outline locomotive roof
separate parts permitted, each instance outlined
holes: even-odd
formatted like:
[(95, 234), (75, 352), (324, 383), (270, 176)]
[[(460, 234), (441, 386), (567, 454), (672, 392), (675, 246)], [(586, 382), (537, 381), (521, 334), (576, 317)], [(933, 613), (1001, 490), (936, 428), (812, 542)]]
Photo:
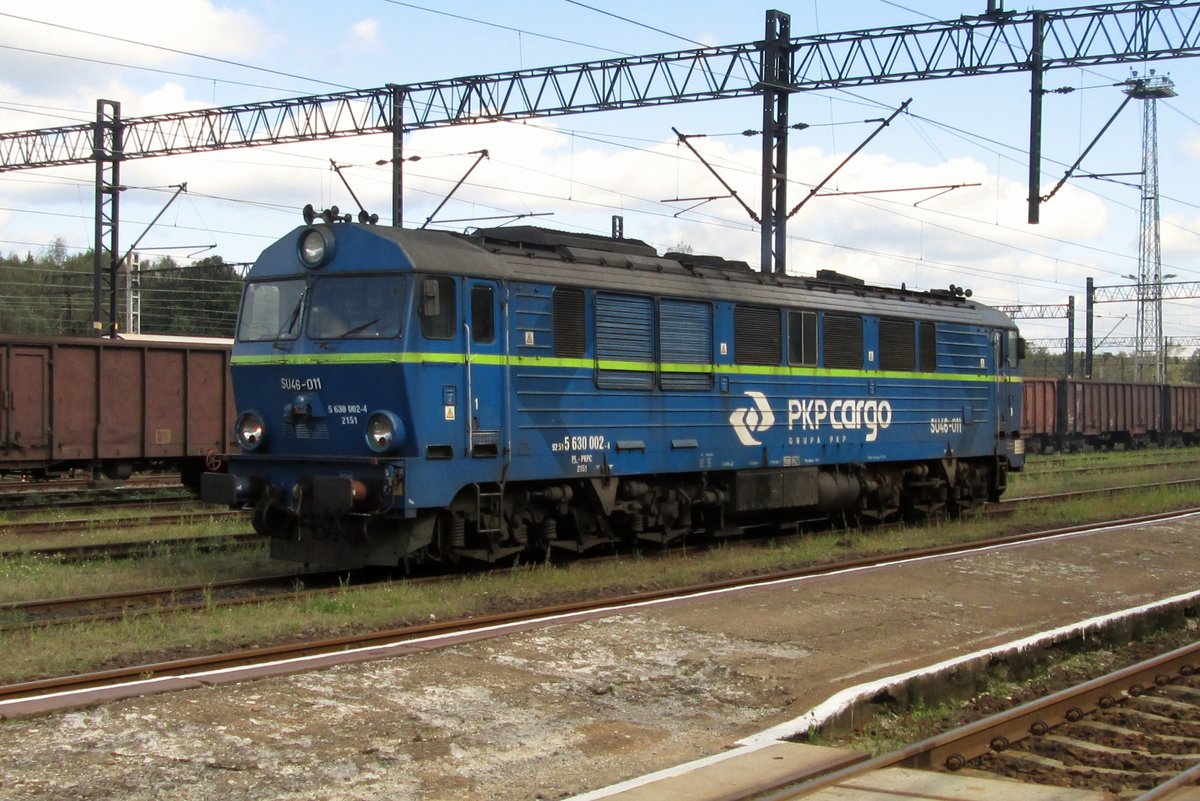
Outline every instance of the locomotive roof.
[(818, 309), (836, 308), (849, 313), (927, 319), (1004, 328), (1016, 327), (1006, 314), (946, 290), (918, 291), (869, 285), (855, 278), (824, 270), (811, 277), (766, 274), (753, 270), (747, 263), (718, 257), (676, 253), (657, 255), (655, 248), (639, 240), (623, 240), (524, 226), (478, 230), (472, 235), (345, 223), (332, 226), (336, 235), (350, 230), (392, 242), (407, 254), (415, 272), (451, 273), (515, 281), (598, 288), (665, 296)]

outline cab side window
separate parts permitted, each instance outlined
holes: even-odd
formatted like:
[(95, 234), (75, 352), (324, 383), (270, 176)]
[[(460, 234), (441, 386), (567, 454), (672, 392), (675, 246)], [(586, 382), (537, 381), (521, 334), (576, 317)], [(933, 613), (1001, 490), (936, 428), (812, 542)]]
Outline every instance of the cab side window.
[(816, 366), (818, 362), (817, 337), (817, 316), (816, 312), (800, 311), (788, 311), (788, 364), (794, 366)]
[(495, 341), (494, 293), (492, 286), (480, 285), (473, 285), (470, 293), (472, 342), (487, 344)]
[(422, 334), (429, 339), (453, 339), (457, 331), (457, 312), (456, 281), (450, 277), (424, 277), (417, 283), (418, 303)]

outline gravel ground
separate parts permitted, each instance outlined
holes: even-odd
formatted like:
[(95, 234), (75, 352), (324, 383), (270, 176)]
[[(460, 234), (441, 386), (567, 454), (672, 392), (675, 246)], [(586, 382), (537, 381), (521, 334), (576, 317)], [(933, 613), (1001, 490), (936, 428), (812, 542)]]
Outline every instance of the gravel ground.
[(0, 725), (0, 796), (12, 799), (192, 799), (199, 801), (254, 799), (557, 799), (714, 753), (753, 732), (796, 718), (844, 687), (1010, 641), (1047, 629), (1194, 590), (1200, 585), (1197, 524), (1176, 522), (957, 559), (944, 559), (700, 599), (470, 643), (436, 651), (291, 676), (119, 702), (88, 710)]

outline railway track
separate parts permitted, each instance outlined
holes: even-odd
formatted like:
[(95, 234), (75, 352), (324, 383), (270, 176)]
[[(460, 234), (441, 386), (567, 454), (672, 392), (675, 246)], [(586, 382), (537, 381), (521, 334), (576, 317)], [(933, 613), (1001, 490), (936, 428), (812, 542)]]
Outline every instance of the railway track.
[(210, 552), (234, 547), (263, 543), (263, 536), (251, 532), (206, 536), (184, 536), (172, 538), (153, 538), (114, 542), (21, 549), (0, 553), (0, 558), (12, 558), (53, 560), (63, 563), (78, 563), (101, 559), (134, 559), (154, 556), (170, 548), (187, 549), (191, 552)]
[[(832, 564), (806, 567), (765, 576), (745, 577), (621, 596), (592, 599), (545, 608), (521, 609), (494, 614), (370, 632), (351, 636), (301, 642), (130, 667), (94, 673), (0, 686), (0, 717), (35, 714), (87, 702), (89, 696), (73, 694), (89, 688), (102, 687), (106, 697), (120, 696), (123, 692), (144, 693), (144, 680), (246, 668), (255, 676), (272, 675), (272, 670), (294, 671), (296, 667), (271, 667), (300, 658), (328, 659), (312, 666), (354, 661), (353, 655), (429, 637), (444, 637), (461, 632), (476, 632), (465, 637), (479, 636), (478, 632), (513, 626), (536, 619), (594, 615), (610, 612), (614, 607), (645, 604), (685, 596), (883, 565), (898, 558), (907, 560), (948, 555), (1061, 536), (1096, 527), (1092, 525), (1007, 536), (980, 543), (948, 545), (897, 555), (874, 556)], [(1182, 516), (1174, 513), (1125, 522), (1148, 522)]]
[(1116, 493), (1135, 492), (1161, 488), (1185, 488), (1200, 485), (1200, 478), (1161, 481), (1072, 491), (1052, 493), (1040, 495), (1016, 495), (996, 504), (989, 504), (986, 508), (991, 513), (1006, 514), (1015, 511), (1023, 506), (1038, 503), (1052, 503), (1096, 497), (1103, 497)]
[[(204, 550), (254, 542), (262, 538), (247, 533), (193, 538), (156, 538), (111, 543), (51, 546), (42, 548), (13, 548), (0, 551), (0, 556), (19, 556), (50, 559), (66, 562), (79, 562), (98, 558), (117, 559), (141, 557), (175, 543)], [(194, 521), (198, 517), (214, 519), (233, 518), (246, 513), (242, 511), (217, 510), (128, 519), (124, 521), (102, 522), (80, 518), (68, 521), (14, 522), (0, 524), (0, 534), (8, 533), (23, 534), (68, 533), (72, 531), (90, 531), (100, 528), (117, 528), (124, 524), (142, 526), (175, 525)], [(1165, 482), (1157, 482), (1041, 495), (1015, 496), (984, 508), (987, 514), (1006, 515), (1013, 514), (1025, 505), (1036, 503), (1048, 503), (1163, 487), (1188, 487), (1200, 484), (1199, 478)]]
[[(119, 619), (145, 614), (172, 614), (300, 596), (289, 588), (287, 581), (281, 582), (271, 579), (250, 578), (209, 584), (117, 592), (112, 594), (10, 602), (0, 604), (0, 630)], [(175, 546), (201, 551), (232, 547), (261, 542), (261, 536), (251, 533), (202, 537), (93, 544), (21, 550), (22, 556), (78, 562), (101, 558), (109, 559), (142, 557)], [(985, 507), (988, 514), (1011, 515), (1027, 504), (1056, 502), (1118, 491), (1137, 491), (1153, 484), (1018, 498)], [(170, 515), (159, 518), (160, 525), (192, 522), (193, 515)], [(1172, 483), (1181, 487), (1200, 483), (1199, 479)], [(321, 576), (345, 575), (333, 570)], [(331, 590), (314, 588), (309, 591), (314, 594)], [(224, 512), (223, 516), (244, 514), (240, 512)], [(93, 610), (83, 615), (79, 609)]]
[[(136, 537), (121, 541), (81, 542), (74, 544), (60, 544), (63, 538), (78, 535), (81, 540), (105, 532), (118, 532), (128, 529), (156, 530), (230, 520), (246, 519), (247, 513), (240, 510), (227, 510), (197, 505), (191, 500), (181, 505), (179, 500), (166, 499), (150, 504), (120, 504), (104, 508), (143, 512), (150, 506), (161, 505), (183, 509), (166, 513), (136, 514), (107, 518), (82, 517), (26, 520), (22, 519), (0, 522), (0, 558), (48, 559), (66, 563), (75, 563), (98, 559), (132, 559), (159, 552), (168, 547), (185, 547), (206, 551), (260, 541), (261, 537), (247, 533), (239, 533), (224, 535), (163, 537), (157, 535)], [(38, 545), (39, 540), (44, 542), (48, 537), (51, 544)]]
[(1189, 458), (1172, 459), (1149, 462), (1139, 462), (1089, 463), (1079, 464), (1079, 460), (1068, 460), (1055, 465), (1044, 465), (1037, 461), (1028, 462), (1022, 474), (1023, 477), (1040, 477), (1048, 475), (1062, 475), (1066, 474), (1079, 475), (1150, 469), (1193, 467), (1200, 465), (1200, 458), (1188, 457)]
[(74, 533), (141, 526), (147, 527), (176, 525), (194, 522), (198, 520), (240, 518), (246, 517), (247, 513), (240, 510), (214, 510), (205, 506), (182, 512), (98, 519), (82, 517), (47, 520), (19, 520), (0, 523), (0, 535), (10, 534), (22, 537), (31, 537), (40, 535)]
[[(977, 777), (987, 773), (1007, 780), (996, 784), (972, 783), (970, 795), (955, 794), (953, 781), (931, 780), (924, 785), (940, 787), (937, 798), (1008, 799), (1031, 797), (1013, 785), (1012, 780), (1030, 784), (1098, 790), (1096, 798), (1169, 799), (1176, 789), (1192, 785), (1200, 771), (1200, 642), (974, 722), (898, 750), (821, 776), (805, 777), (769, 795), (726, 796), (731, 799), (845, 801), (879, 797), (871, 792), (896, 798), (932, 798), (919, 792), (923, 780), (897, 771), (898, 767)], [(903, 784), (911, 794), (897, 790)]]
[(345, 590), (351, 580), (343, 570), (292, 573), (187, 585), (52, 599), (0, 603), (0, 631), (126, 619), (140, 615), (208, 610), (221, 607), (256, 603), (285, 596), (290, 598), (309, 597)]
[[(345, 571), (325, 571), (314, 573), (297, 573), (281, 577), (252, 578), (81, 596), (0, 603), (0, 631), (131, 618), (148, 614), (176, 614), (283, 599), (288, 600), (343, 591), (350, 586), (358, 587), (379, 584), (379, 578), (361, 580), (371, 571), (359, 571), (349, 578)], [(146, 541), (137, 541), (23, 550), (20, 555), (68, 561), (142, 557), (176, 545), (195, 551), (213, 550), (261, 542), (262, 537), (252, 533)], [(1136, 491), (1152, 485), (1136, 485), (1131, 487), (1015, 499), (987, 507), (989, 514), (1012, 515), (1026, 504), (1052, 502), (1117, 491)], [(991, 539), (977, 544), (981, 547), (1038, 538), (1039, 534)], [(841, 568), (866, 566), (898, 556), (892, 555), (838, 563)], [(456, 575), (406, 578), (410, 581), (454, 580)], [(963, 543), (944, 547), (947, 552), (969, 547)], [(168, 516), (164, 524), (191, 518)], [(1185, 486), (1200, 483), (1199, 479), (1173, 483)], [(944, 549), (928, 549), (917, 554), (934, 553)], [(304, 582), (308, 587), (297, 589), (296, 582)]]
[(128, 488), (167, 487), (177, 487), (181, 484), (177, 473), (157, 475), (149, 474), (136, 476), (121, 482), (106, 480), (98, 481), (92, 478), (78, 477), (41, 480), (24, 480), (17, 478), (8, 478), (0, 479), (0, 496), (11, 492), (21, 493), (71, 490), (84, 490), (101, 485), (115, 485)]
[(109, 509), (123, 505), (134, 507), (143, 507), (195, 501), (195, 495), (176, 483), (172, 486), (150, 487), (123, 487), (49, 492), (41, 490), (17, 491), (0, 493), (0, 512), (7, 513), (35, 512), (47, 509), (79, 509), (100, 508)]

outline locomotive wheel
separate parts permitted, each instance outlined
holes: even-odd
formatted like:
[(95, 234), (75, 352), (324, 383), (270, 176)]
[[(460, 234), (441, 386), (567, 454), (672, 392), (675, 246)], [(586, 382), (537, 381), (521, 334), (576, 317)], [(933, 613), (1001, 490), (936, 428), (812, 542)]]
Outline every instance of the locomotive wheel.
[(553, 562), (555, 553), (548, 540), (541, 536), (531, 537), (524, 550), (518, 557), (519, 562), (530, 565), (549, 564)]
[(461, 562), (461, 557), (454, 543), (455, 533), (455, 520), (452, 512), (444, 511), (437, 514), (434, 527), (433, 541), (429, 548), (430, 558), (446, 567), (458, 567)]

